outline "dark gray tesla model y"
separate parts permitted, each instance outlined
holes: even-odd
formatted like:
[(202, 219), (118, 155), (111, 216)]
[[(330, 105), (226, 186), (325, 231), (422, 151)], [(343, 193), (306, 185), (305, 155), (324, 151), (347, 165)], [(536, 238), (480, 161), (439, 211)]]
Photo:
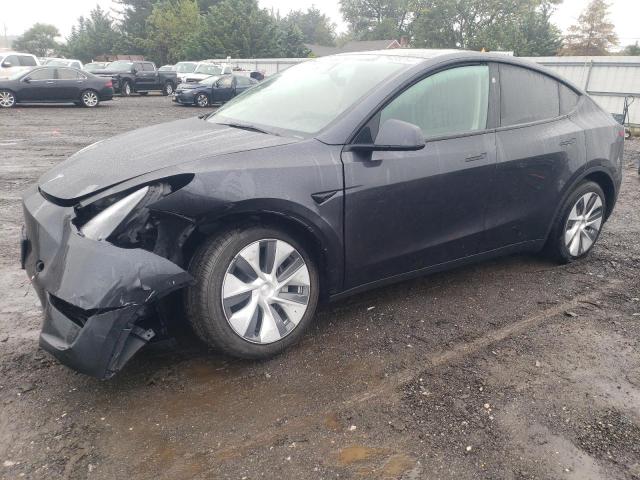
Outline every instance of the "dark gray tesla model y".
[(99, 378), (113, 376), (142, 345), (165, 334), (169, 320), (185, 317), (202, 341), (236, 357), (261, 358), (276, 354), (299, 339), (312, 320), (317, 303), (392, 282), (507, 253), (544, 250), (563, 263), (587, 256), (613, 209), (620, 185), (624, 129), (577, 87), (534, 64), (499, 55), (455, 51), (393, 50), (326, 57), (301, 63), (255, 86), (207, 117), (181, 120), (129, 132), (87, 147), (45, 174), (24, 196), (25, 225), (21, 259), (45, 309), (40, 344), (66, 365)]

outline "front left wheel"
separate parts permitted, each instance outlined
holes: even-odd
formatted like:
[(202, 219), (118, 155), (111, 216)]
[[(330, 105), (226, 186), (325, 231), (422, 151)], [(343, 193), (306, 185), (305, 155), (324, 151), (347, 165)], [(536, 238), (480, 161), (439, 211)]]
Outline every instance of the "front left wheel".
[(10, 108), (14, 106), (15, 106), (16, 100), (15, 96), (12, 91), (6, 90), (0, 90), (0, 107), (3, 108)]
[(319, 286), (318, 270), (313, 259), (298, 241), (283, 231), (267, 227), (254, 226), (241, 229), (234, 229), (210, 239), (199, 248), (192, 259), (189, 270), (196, 280), (196, 284), (188, 288), (185, 295), (185, 305), (188, 319), (199, 338), (211, 346), (233, 356), (251, 359), (267, 358), (280, 352), (296, 342), (311, 322), (318, 302)]
[(196, 104), (196, 106), (204, 108), (205, 107), (209, 106), (209, 97), (205, 93), (201, 93), (196, 96), (194, 103)]

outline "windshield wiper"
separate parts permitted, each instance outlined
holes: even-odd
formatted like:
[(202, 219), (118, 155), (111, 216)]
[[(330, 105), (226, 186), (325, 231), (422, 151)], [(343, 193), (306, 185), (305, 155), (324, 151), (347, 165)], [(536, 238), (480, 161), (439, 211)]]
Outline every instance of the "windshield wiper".
[(231, 122), (225, 123), (219, 123), (220, 125), (224, 125), (229, 126), (235, 128), (261, 133), (267, 134), (269, 135), (280, 136), (279, 134), (269, 131), (263, 129), (254, 125), (237, 123)]

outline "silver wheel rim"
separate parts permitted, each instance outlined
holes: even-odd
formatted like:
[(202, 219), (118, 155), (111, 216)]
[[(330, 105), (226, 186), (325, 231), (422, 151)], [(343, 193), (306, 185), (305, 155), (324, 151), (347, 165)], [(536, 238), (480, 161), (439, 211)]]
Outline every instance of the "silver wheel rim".
[(98, 99), (97, 95), (93, 92), (85, 92), (83, 95), (83, 101), (85, 105), (89, 107), (93, 107), (97, 105), (98, 103)]
[(131, 88), (129, 82), (125, 83), (124, 89), (125, 95), (129, 95), (131, 92)]
[(589, 192), (580, 197), (572, 208), (566, 223), (564, 239), (566, 248), (573, 257), (577, 257), (582, 255), (588, 251), (593, 245), (598, 236), (603, 220), (603, 204), (602, 200), (598, 194), (594, 192)]
[(173, 88), (171, 84), (166, 84), (165, 90), (168, 95), (172, 94), (173, 90)]
[(208, 103), (208, 99), (204, 94), (200, 94), (197, 98), (197, 102), (200, 107), (206, 107)]
[(236, 334), (248, 342), (259, 344), (269, 344), (279, 341), (291, 333), (302, 319), (308, 307), (310, 296), (310, 278), (307, 266), (301, 254), (287, 242), (277, 239), (261, 239), (243, 248), (232, 260), (226, 272), (222, 287), (222, 306), (227, 321)]
[(11, 107), (13, 106), (15, 102), (15, 98), (13, 94), (9, 92), (3, 91), (4, 92), (0, 92), (0, 106), (5, 107)]

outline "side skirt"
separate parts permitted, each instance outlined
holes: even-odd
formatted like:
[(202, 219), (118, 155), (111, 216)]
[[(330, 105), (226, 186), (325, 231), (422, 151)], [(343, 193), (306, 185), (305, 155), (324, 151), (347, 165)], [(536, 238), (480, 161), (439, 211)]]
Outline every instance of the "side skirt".
[(523, 252), (535, 252), (541, 250), (545, 243), (545, 239), (529, 241), (519, 243), (455, 260), (438, 264), (389, 277), (379, 280), (361, 285), (330, 296), (329, 299), (330, 302), (336, 301), (352, 295), (380, 287), (407, 280), (475, 263), (497, 257)]

